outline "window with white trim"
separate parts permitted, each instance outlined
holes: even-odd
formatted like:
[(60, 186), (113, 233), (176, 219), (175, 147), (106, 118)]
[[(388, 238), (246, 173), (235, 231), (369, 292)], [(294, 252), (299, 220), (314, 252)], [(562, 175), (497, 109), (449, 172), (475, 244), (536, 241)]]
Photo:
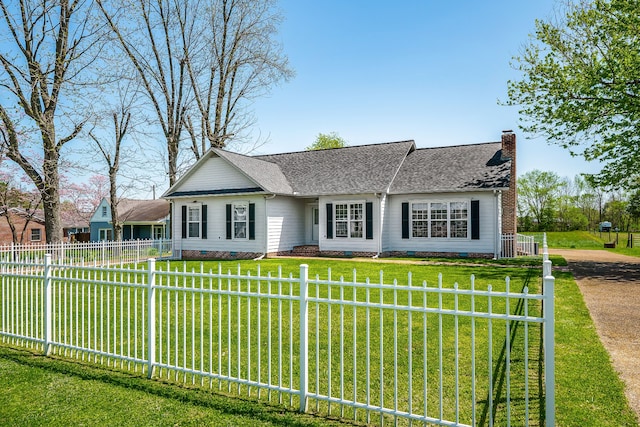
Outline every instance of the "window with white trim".
[(248, 235), (248, 205), (245, 203), (237, 203), (232, 205), (232, 221), (233, 239), (247, 239)]
[(336, 203), (334, 209), (335, 237), (340, 238), (364, 238), (364, 203), (360, 202), (349, 202), (347, 203)]
[(108, 212), (107, 211), (107, 206), (102, 206), (102, 218), (107, 217)]
[(31, 241), (41, 241), (42, 237), (41, 233), (41, 229), (31, 229)]
[(417, 201), (411, 203), (411, 236), (414, 238), (469, 238), (469, 201)]
[(99, 229), (99, 240), (102, 241), (109, 241), (113, 240), (112, 237), (112, 229), (108, 228), (109, 229)]
[(200, 238), (201, 220), (201, 205), (191, 205), (187, 207), (187, 238)]

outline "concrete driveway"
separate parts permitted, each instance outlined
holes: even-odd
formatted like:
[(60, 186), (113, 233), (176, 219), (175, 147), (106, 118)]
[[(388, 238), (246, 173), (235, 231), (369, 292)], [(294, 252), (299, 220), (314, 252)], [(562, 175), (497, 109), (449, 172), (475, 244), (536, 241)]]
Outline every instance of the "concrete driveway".
[(626, 385), (625, 391), (631, 407), (640, 419), (640, 258), (622, 255), (602, 250), (571, 250), (549, 249), (549, 253), (563, 256), (568, 262), (570, 271), (574, 274), (601, 340), (612, 359), (614, 367)]

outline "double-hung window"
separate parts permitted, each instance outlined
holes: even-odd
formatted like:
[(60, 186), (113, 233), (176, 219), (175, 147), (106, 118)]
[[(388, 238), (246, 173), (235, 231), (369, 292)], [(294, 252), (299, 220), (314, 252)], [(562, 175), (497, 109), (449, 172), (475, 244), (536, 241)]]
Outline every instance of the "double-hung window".
[(360, 202), (351, 202), (347, 203), (335, 203), (335, 236), (339, 238), (363, 238), (364, 228), (364, 204)]
[(188, 232), (187, 237), (192, 238), (200, 238), (201, 220), (201, 205), (193, 205), (187, 207), (187, 228)]
[(41, 241), (42, 238), (41, 233), (41, 229), (31, 229), (31, 241)]
[(466, 201), (420, 201), (411, 203), (411, 236), (415, 238), (469, 238), (469, 203)]
[(412, 210), (412, 223), (413, 225), (412, 230), (413, 230), (412, 237), (428, 237), (429, 225), (429, 214), (428, 203), (413, 203)]
[(233, 205), (233, 212), (232, 216), (233, 224), (233, 239), (247, 239), (248, 221), (248, 207), (246, 203), (237, 203)]
[(450, 205), (450, 237), (455, 238), (467, 238), (469, 225), (468, 226), (469, 212), (467, 202), (452, 202)]

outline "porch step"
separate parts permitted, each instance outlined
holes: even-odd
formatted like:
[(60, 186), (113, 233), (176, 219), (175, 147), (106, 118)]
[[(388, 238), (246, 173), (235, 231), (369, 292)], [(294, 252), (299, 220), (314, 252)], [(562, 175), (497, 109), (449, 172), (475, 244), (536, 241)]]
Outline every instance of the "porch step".
[(296, 256), (309, 256), (311, 257), (320, 255), (319, 254), (319, 246), (317, 245), (302, 245), (300, 246), (295, 246), (291, 252), (291, 255)]

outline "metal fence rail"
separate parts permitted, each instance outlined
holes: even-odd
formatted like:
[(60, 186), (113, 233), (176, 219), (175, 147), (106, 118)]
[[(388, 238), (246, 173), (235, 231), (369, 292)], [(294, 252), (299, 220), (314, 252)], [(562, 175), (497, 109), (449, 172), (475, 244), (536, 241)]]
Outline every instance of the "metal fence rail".
[(145, 261), (150, 258), (167, 258), (172, 256), (173, 244), (171, 240), (128, 240), (122, 241), (78, 242), (71, 243), (65, 242), (53, 244), (36, 244), (22, 245), (16, 244), (0, 245), (0, 262), (44, 263), (45, 254), (50, 254), (53, 262), (58, 263), (77, 265), (116, 265), (122, 263), (131, 263)]
[[(514, 290), (509, 280), (478, 290), (472, 276), (468, 285), (445, 284), (441, 275), (435, 286), (408, 276), (405, 283), (386, 281), (382, 273), (376, 280), (358, 281), (355, 269), (351, 281), (333, 277), (329, 269), (326, 278), (309, 278), (307, 265), (300, 266), (299, 275), (268, 274), (235, 272), (171, 270), (152, 259), (145, 264), (116, 268), (76, 266), (53, 263), (48, 253), (44, 263), (0, 262), (0, 334), (4, 342), (41, 349), (45, 354), (55, 353), (180, 381), (190, 382), (322, 413), (378, 424), (419, 422), (439, 425), (516, 424), (554, 424), (553, 371), (553, 281), (550, 262), (545, 259), (541, 294), (533, 293), (526, 287)], [(543, 350), (537, 350), (541, 329), (544, 333)], [(543, 363), (544, 371), (536, 370)]]

